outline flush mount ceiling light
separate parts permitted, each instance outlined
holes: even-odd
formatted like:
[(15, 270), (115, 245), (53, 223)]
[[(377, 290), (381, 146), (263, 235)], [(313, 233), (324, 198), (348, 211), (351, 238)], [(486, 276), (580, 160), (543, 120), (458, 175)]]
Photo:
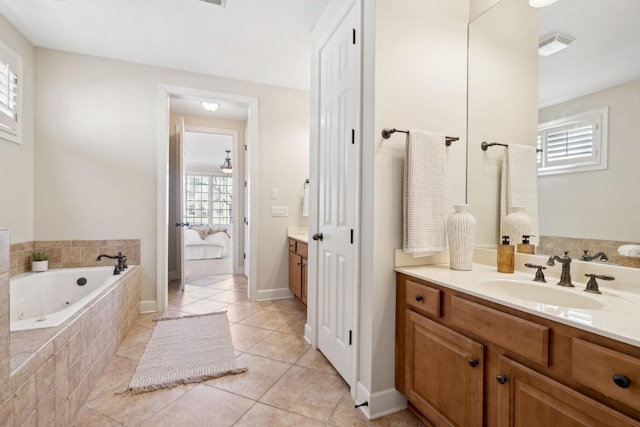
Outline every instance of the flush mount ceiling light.
[(539, 43), (539, 49), (538, 51), (540, 56), (548, 56), (566, 48), (574, 42), (576, 42), (574, 38), (558, 33), (541, 40)]
[(531, 7), (538, 8), (545, 7), (550, 5), (556, 2), (558, 0), (529, 0), (529, 4)]
[(216, 5), (223, 7), (226, 7), (226, 0), (200, 0), (203, 1), (206, 3), (208, 3)]
[(201, 102), (202, 105), (204, 109), (210, 112), (212, 112), (218, 109), (219, 105), (220, 104), (215, 103)]
[(230, 150), (226, 150), (224, 151), (228, 154), (224, 162), (221, 166), (221, 170), (223, 173), (230, 174), (232, 173), (232, 166), (230, 158)]

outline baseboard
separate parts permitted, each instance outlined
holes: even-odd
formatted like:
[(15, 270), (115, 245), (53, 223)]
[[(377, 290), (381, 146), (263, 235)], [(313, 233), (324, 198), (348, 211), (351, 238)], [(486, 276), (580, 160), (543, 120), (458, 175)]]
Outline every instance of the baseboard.
[(313, 347), (312, 340), (311, 342), (312, 332), (311, 326), (307, 323), (305, 323), (305, 330), (303, 338), (304, 338), (307, 343)]
[(140, 309), (141, 313), (147, 313), (156, 312), (157, 310), (157, 301), (155, 300), (148, 300), (144, 301), (141, 301), (140, 305)]
[(256, 298), (258, 301), (268, 300), (289, 298), (293, 296), (293, 293), (287, 288), (272, 289), (266, 290), (258, 290)]
[(177, 271), (170, 271), (169, 270), (168, 275), (169, 280), (175, 280), (180, 279), (180, 277)]
[(379, 392), (372, 393), (359, 381), (356, 388), (356, 404), (361, 404), (368, 401), (368, 406), (360, 406), (360, 409), (369, 421), (378, 418), (397, 412), (401, 411), (407, 408), (407, 398), (394, 388), (390, 388)]

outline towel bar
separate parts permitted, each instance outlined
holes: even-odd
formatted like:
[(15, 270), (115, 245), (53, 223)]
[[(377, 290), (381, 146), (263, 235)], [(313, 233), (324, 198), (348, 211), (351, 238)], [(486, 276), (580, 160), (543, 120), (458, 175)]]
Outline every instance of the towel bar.
[[(384, 128), (382, 131), (382, 135), (384, 139), (389, 139), (392, 134), (396, 132), (399, 132), (409, 134), (409, 130), (399, 130), (394, 128), (392, 129), (388, 128)], [(446, 136), (445, 138), (445, 142), (446, 146), (450, 146), (453, 141), (455, 141), (459, 140), (459, 137), (454, 137)]]
[[(492, 146), (500, 146), (507, 147), (508, 149), (508, 144), (505, 144), (494, 142), (489, 143), (485, 141), (484, 140), (481, 144), (481, 148), (483, 151), (487, 151), (488, 148)], [(543, 152), (543, 150), (541, 149), (536, 149), (536, 152)]]

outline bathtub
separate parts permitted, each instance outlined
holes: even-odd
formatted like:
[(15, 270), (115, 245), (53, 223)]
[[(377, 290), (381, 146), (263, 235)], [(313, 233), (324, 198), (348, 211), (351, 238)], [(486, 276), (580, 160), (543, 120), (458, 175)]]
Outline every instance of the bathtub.
[(59, 326), (94, 298), (124, 275), (126, 271), (119, 275), (113, 275), (114, 267), (87, 267), (79, 268), (54, 269), (38, 273), (28, 272), (10, 278), (10, 331), (21, 331)]

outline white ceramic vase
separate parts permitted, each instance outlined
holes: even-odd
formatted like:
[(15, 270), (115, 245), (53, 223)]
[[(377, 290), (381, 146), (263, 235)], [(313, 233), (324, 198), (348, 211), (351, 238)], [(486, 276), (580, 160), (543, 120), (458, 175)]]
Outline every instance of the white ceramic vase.
[(467, 212), (468, 204), (461, 204), (459, 205), (454, 205), (455, 212), (449, 216), (446, 226), (449, 245), (450, 261), (450, 268), (454, 270), (460, 270), (467, 271), (472, 269), (472, 266), (476, 220), (471, 214)]
[(32, 261), (32, 271), (35, 272), (43, 272), (48, 270), (48, 260), (43, 260), (45, 261)]
[(512, 206), (509, 214), (504, 217), (502, 224), (502, 236), (506, 235), (509, 236), (509, 241), (512, 246), (522, 242), (522, 235), (531, 235), (531, 220), (528, 215), (525, 214), (525, 207), (519, 206)]

